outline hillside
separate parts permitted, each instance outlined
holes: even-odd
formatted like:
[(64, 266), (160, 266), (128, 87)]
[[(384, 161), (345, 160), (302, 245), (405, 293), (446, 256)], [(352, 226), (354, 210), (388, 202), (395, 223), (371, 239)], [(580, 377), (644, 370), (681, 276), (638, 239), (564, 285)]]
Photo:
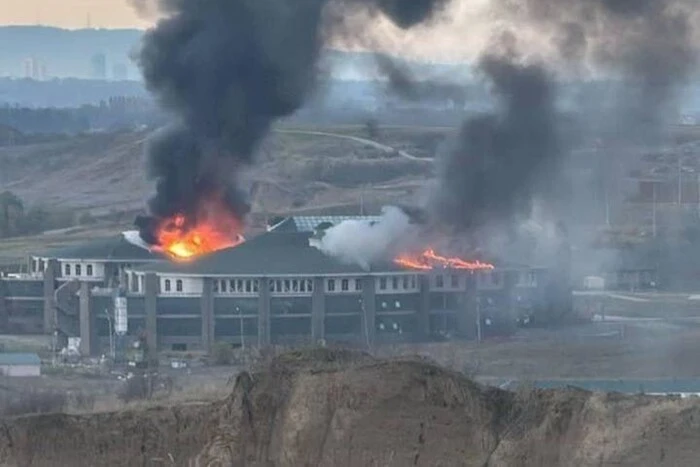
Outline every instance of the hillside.
[[(295, 210), (315, 210), (334, 206), (359, 205), (361, 194), (367, 204), (387, 202), (410, 195), (431, 172), (431, 163), (423, 158), (430, 157), (446, 130), (384, 129), (376, 136), (377, 144), (365, 141), (365, 130), (360, 126), (317, 129), (288, 129), (283, 133), (273, 133), (261, 148), (257, 164), (246, 179), (251, 181), (250, 191), (256, 212), (274, 213)], [(144, 150), (150, 134), (146, 132), (119, 132), (103, 134), (89, 134), (51, 142), (0, 147), (0, 190), (11, 190), (29, 203), (89, 210), (97, 214), (112, 210), (123, 211), (142, 207), (153, 187), (145, 175)], [(390, 151), (381, 144), (389, 145), (405, 153)]]
[(636, 467), (694, 465), (698, 455), (697, 439), (700, 434), (700, 403), (693, 399), (597, 394), (579, 390), (532, 390), (524, 387), (513, 393), (476, 384), (458, 373), (452, 372), (421, 359), (378, 360), (361, 353), (317, 349), (284, 354), (261, 371), (240, 374), (230, 395), (220, 402), (97, 414), (75, 415), (56, 414), (5, 419), (0, 436), (0, 457), (5, 465), (43, 466), (56, 465), (171, 465), (324, 466), (349, 467), (361, 465), (392, 466), (628, 466)]

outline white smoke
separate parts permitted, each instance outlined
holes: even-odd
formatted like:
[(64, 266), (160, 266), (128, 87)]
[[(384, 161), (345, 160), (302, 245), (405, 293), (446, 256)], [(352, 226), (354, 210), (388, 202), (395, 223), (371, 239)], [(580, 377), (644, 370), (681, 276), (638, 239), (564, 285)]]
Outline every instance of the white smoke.
[(402, 245), (408, 244), (417, 232), (411, 224), (410, 219), (402, 210), (396, 207), (388, 206), (382, 209), (382, 214), (379, 221), (359, 220), (346, 220), (326, 230), (322, 238), (316, 243), (316, 247), (325, 253), (349, 264), (357, 264), (367, 271), (374, 262), (388, 259), (401, 249)]

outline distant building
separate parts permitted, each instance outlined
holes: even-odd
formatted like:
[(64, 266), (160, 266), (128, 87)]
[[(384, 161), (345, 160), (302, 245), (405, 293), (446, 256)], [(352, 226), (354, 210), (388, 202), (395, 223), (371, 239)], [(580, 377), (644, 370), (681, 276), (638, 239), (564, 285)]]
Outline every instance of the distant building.
[(93, 55), (90, 61), (91, 69), (91, 78), (99, 80), (105, 80), (107, 77), (107, 61), (105, 53), (99, 53), (94, 55)]
[(128, 79), (128, 69), (126, 65), (122, 63), (116, 63), (112, 68), (112, 79), (116, 81), (123, 81)]
[(41, 360), (35, 353), (0, 353), (0, 375), (10, 377), (24, 377), (41, 376)]
[(24, 59), (23, 66), (23, 77), (27, 79), (40, 80), (47, 80), (47, 69), (45, 63), (36, 59), (32, 57)]

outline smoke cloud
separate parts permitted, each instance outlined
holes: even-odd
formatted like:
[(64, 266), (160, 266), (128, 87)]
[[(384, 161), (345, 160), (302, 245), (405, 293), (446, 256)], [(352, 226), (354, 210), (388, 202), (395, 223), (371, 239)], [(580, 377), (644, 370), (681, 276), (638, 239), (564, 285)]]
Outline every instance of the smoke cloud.
[(500, 221), (530, 212), (535, 187), (543, 170), (556, 162), (557, 150), (556, 122), (553, 104), (553, 83), (542, 65), (524, 63), (511, 56), (487, 55), (479, 61), (479, 69), (492, 85), (493, 91), (499, 103), (497, 112), (474, 117), (466, 121), (451, 145), (440, 154), (438, 160), (438, 182), (428, 205), (438, 224), (449, 225), (460, 231), (469, 231), (496, 220)]
[(333, 256), (344, 262), (351, 264), (356, 264), (367, 270), (375, 263), (390, 258), (396, 253), (400, 252), (404, 246), (411, 244), (417, 230), (412, 227), (410, 218), (400, 209), (396, 207), (384, 207), (381, 218), (378, 222), (371, 222), (367, 220), (347, 220), (326, 230), (318, 245), (319, 249), (325, 253)]
[[(149, 241), (155, 239), (152, 230), (159, 220), (182, 214), (190, 225), (196, 224), (201, 204), (212, 197), (223, 202), (230, 215), (243, 219), (249, 209), (237, 179), (241, 167), (252, 164), (256, 150), (276, 120), (291, 114), (301, 107), (316, 85), (318, 57), (324, 42), (333, 36), (336, 26), (346, 35), (349, 25), (342, 20), (351, 10), (364, 9), (372, 15), (382, 14), (404, 29), (428, 19), (447, 0), (419, 0), (408, 2), (397, 0), (296, 0), (161, 0), (159, 10), (166, 15), (154, 28), (146, 33), (138, 59), (147, 87), (175, 117), (175, 123), (155, 139), (148, 149), (149, 175), (156, 183), (156, 196), (149, 202), (150, 217), (137, 219), (143, 238)], [(353, 30), (357, 37), (361, 37), (361, 31)]]
[(615, 117), (623, 120), (629, 133), (642, 134), (658, 126), (669, 111), (680, 87), (686, 83), (697, 66), (700, 55), (699, 37), (700, 21), (697, 0), (496, 0), (493, 7), (496, 15), (503, 18), (515, 29), (534, 30), (537, 38), (543, 41), (550, 37), (549, 44), (560, 61), (575, 65), (578, 71), (581, 64), (622, 82), (619, 91), (620, 96)]

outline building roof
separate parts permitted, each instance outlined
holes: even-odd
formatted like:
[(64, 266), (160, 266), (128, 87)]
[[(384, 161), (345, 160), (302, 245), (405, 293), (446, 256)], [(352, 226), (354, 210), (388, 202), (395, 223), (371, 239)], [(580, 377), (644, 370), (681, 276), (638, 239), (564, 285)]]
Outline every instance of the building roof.
[[(238, 246), (218, 251), (190, 262), (160, 262), (139, 266), (136, 270), (144, 272), (153, 272), (163, 274), (173, 274), (203, 276), (224, 276), (249, 275), (266, 276), (289, 275), (361, 274), (369, 272), (356, 265), (346, 264), (327, 255), (309, 244), (310, 232), (283, 232), (273, 231), (258, 236)], [(391, 262), (390, 264), (377, 265), (377, 271), (403, 271)]]
[(37, 354), (33, 353), (8, 353), (0, 352), (0, 365), (37, 365), (41, 364), (41, 361)]
[(326, 223), (336, 225), (346, 220), (356, 220), (379, 221), (381, 216), (292, 216), (286, 218), (280, 222), (270, 227), (269, 231), (282, 232), (314, 232), (319, 225)]
[(91, 260), (132, 261), (146, 261), (161, 260), (165, 258), (162, 254), (152, 252), (144, 248), (138, 246), (128, 241), (122, 233), (121, 235), (98, 239), (60, 249), (48, 251), (44, 254), (38, 256), (45, 256), (60, 259)]

